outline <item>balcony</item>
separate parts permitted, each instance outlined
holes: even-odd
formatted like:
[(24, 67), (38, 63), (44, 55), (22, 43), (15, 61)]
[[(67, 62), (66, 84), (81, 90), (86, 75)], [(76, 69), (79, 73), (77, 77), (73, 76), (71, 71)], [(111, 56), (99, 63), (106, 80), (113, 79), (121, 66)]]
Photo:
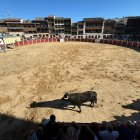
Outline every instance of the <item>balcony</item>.
[(0, 32), (8, 32), (7, 27), (0, 27)]
[(9, 30), (13, 30), (11, 29), (18, 30), (22, 30), (24, 28), (20, 27), (8, 27)]
[(54, 28), (54, 30), (59, 31), (60, 30), (64, 30), (64, 28)]
[(85, 30), (85, 33), (101, 33), (103, 31), (101, 30)]
[(23, 28), (24, 32), (33, 31), (37, 31), (37, 29), (35, 28), (24, 28), (24, 30)]
[(54, 20), (48, 20), (48, 23), (54, 23)]
[(48, 26), (49, 29), (55, 29), (55, 27), (53, 26)]
[(71, 22), (64, 22), (64, 25), (71, 25)]
[(102, 26), (86, 26), (85, 29), (102, 29)]

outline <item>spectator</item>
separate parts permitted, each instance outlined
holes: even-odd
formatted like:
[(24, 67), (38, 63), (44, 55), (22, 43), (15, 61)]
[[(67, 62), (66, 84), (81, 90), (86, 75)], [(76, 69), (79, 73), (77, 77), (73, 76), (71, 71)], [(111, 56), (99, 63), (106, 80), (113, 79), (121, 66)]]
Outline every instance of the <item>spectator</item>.
[(134, 140), (140, 140), (140, 129), (139, 127), (136, 131), (136, 135)]
[(124, 140), (125, 139), (130, 140), (134, 140), (135, 136), (136, 127), (135, 127), (131, 121), (127, 121), (123, 123), (122, 123), (118, 129), (119, 133), (120, 133), (119, 140)]
[(60, 125), (56, 122), (56, 118), (55, 115), (51, 115), (50, 117), (50, 121), (46, 124), (44, 128), (45, 132), (45, 134), (44, 134), (46, 139), (49, 140), (55, 140), (59, 139), (60, 135)]
[(99, 131), (99, 135), (102, 139), (103, 140), (116, 140), (119, 136), (119, 132), (115, 130), (113, 130), (113, 126), (111, 124), (107, 124), (106, 129), (106, 130)]
[(92, 134), (93, 138), (92, 140), (98, 140), (97, 136), (96, 135), (92, 130), (88, 124), (86, 127), (88, 131)]
[(30, 140), (44, 140), (43, 136), (44, 138), (44, 132), (43, 127), (38, 125), (35, 129), (31, 130), (30, 135), (31, 136), (27, 139)]
[(108, 122), (104, 121), (100, 124), (100, 129), (101, 131), (106, 130), (107, 123)]
[(140, 128), (140, 120), (139, 120), (135, 122), (136, 127), (139, 128)]
[(74, 123), (73, 122), (72, 126), (68, 126), (67, 131), (66, 129), (66, 133), (63, 133), (62, 136), (62, 140), (78, 140), (79, 138), (80, 133), (81, 129), (81, 127), (77, 125)]

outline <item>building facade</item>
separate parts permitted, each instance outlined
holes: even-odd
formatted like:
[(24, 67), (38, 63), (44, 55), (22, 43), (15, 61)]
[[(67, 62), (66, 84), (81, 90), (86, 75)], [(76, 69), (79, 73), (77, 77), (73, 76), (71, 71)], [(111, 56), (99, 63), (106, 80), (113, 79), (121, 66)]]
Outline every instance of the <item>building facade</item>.
[(45, 33), (50, 35), (51, 36), (55, 36), (61, 38), (89, 38), (93, 39), (112, 38), (122, 39), (129, 38), (138, 38), (140, 41), (140, 16), (134, 17), (127, 17), (111, 19), (95, 18), (85, 18), (81, 21), (80, 21), (73, 23), (71, 22), (71, 18), (58, 17), (52, 16), (47, 16), (49, 17), (40, 18), (40, 17), (30, 21), (26, 21), (19, 19), (14, 19), (10, 18), (8, 19), (0, 20), (0, 32), (18, 34), (36, 34)]

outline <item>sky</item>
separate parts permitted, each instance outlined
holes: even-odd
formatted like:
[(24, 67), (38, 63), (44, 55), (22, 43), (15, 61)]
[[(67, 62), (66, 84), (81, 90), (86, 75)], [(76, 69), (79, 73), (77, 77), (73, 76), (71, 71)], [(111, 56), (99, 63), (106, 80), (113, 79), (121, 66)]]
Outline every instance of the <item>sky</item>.
[(129, 16), (140, 16), (140, 0), (0, 0), (0, 19), (9, 18), (21, 18), (27, 20), (32, 20), (36, 18), (37, 17), (46, 17), (49, 15), (54, 15), (58, 17), (72, 18), (72, 22), (76, 22), (82, 20), (84, 19), (82, 18), (89, 18), (102, 17), (106, 19), (111, 18), (119, 18)]

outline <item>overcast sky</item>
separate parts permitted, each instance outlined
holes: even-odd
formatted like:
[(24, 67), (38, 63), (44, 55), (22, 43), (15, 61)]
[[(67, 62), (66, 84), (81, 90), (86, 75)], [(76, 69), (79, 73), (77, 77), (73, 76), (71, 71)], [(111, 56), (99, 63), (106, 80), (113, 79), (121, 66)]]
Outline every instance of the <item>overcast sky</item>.
[(84, 19), (82, 18), (94, 17), (113, 18), (127, 16), (140, 16), (140, 0), (0, 0), (0, 19), (6, 18), (9, 17), (14, 18), (33, 19), (36, 17), (45, 17), (49, 15), (54, 15), (59, 17), (63, 17), (72, 18), (73, 23), (74, 22)]

